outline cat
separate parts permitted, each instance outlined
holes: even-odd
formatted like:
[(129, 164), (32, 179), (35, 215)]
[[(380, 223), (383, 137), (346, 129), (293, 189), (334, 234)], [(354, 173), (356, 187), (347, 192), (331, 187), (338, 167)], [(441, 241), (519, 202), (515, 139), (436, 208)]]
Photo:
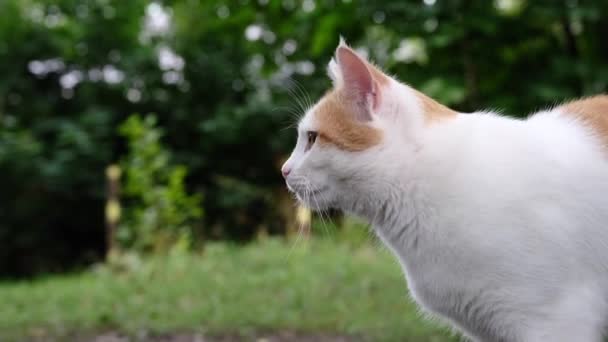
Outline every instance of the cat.
[(299, 120), (296, 146), (281, 170), (288, 188), (300, 202), (314, 210), (339, 209), (366, 219), (382, 241), (398, 259), (403, 270), (411, 296), (426, 313), (443, 321), (473, 341), (601, 341), (608, 317), (608, 96), (601, 95), (567, 103), (534, 114), (524, 120), (506, 117), (488, 110), (466, 114), (454, 111), (384, 73), (341, 40), (327, 69), (334, 86)]

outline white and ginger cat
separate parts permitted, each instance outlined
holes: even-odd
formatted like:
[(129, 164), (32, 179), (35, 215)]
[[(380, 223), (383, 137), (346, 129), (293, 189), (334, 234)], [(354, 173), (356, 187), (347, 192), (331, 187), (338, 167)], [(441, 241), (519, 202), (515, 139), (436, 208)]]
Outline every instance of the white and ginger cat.
[(474, 341), (601, 341), (608, 319), (608, 96), (598, 96), (568, 103), (520, 120), (485, 111), (465, 114), (454, 111), (387, 75), (341, 42), (328, 68), (334, 87), (307, 111), (299, 123), (297, 145), (282, 168), (288, 187), (301, 202), (315, 210), (337, 208), (369, 220), (380, 238), (400, 261), (412, 296), (425, 312), (446, 321)]

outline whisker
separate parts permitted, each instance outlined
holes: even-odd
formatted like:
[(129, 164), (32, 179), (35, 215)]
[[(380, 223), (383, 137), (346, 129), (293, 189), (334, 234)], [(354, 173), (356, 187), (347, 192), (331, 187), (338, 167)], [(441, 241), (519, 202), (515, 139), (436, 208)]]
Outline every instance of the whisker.
[(297, 127), (297, 123), (294, 122), (294, 123), (287, 124), (285, 127), (281, 128), (281, 131), (284, 131), (296, 128)]
[[(318, 210), (320, 221), (321, 219), (321, 224), (325, 234), (331, 237), (330, 230), (327, 223), (326, 222), (324, 216), (325, 210)], [(311, 197), (311, 199), (315, 202), (316, 206), (320, 208), (319, 201), (318, 201), (316, 196), (313, 191), (309, 190), (312, 189), (312, 185), (309, 180), (304, 179), (306, 188), (310, 193)], [(327, 221), (331, 221), (328, 215), (327, 216)], [(317, 194), (320, 195), (322, 194)]]
[[(328, 224), (327, 222), (326, 224), (325, 218), (328, 220), (326, 221), (331, 223), (331, 219), (327, 210), (323, 209), (324, 210), (319, 210), (319, 216), (321, 220), (322, 225), (326, 234), (331, 238), (332, 236), (331, 229), (329, 229)], [(315, 202), (317, 205), (318, 208), (319, 206), (317, 199), (316, 201), (316, 196), (312, 196), (315, 197)], [(322, 196), (322, 193), (318, 193), (317, 195)], [(323, 197), (322, 198), (326, 200), (326, 199), (327, 198)]]
[(305, 104), (307, 104), (307, 108), (311, 108), (313, 106), (313, 102), (309, 94), (304, 86), (299, 82), (295, 79), (292, 79), (292, 80), (295, 84), (295, 85), (302, 95), (305, 101)]
[[(300, 241), (303, 235), (304, 229), (304, 223), (299, 220), (298, 219), (297, 214), (296, 216), (296, 220), (298, 223), (298, 228), (295, 241), (293, 242), (287, 255), (287, 258), (289, 258), (295, 249), (297, 245)], [(294, 208), (296, 211), (300, 208), (300, 203), (298, 202), (295, 194), (293, 194), (295, 202), (294, 203)]]
[(299, 109), (294, 107), (295, 106), (278, 106), (274, 108), (271, 110), (275, 112), (277, 111), (281, 111), (288, 114), (293, 123), (297, 123), (300, 120), (302, 115), (299, 111)]
[[(309, 197), (308, 199), (314, 201), (314, 202), (316, 205), (316, 207), (319, 207), (319, 205), (313, 192), (311, 189), (312, 189), (311, 183), (307, 181), (305, 186), (306, 188), (306, 193), (307, 193)], [(322, 218), (321, 219), (322, 221)]]
[(312, 106), (312, 102), (310, 97), (304, 88), (298, 81), (290, 77), (288, 80), (288, 86), (287, 90), (294, 98), (302, 110), (302, 114), (306, 113)]
[(288, 106), (284, 105), (286, 106), (276, 106), (272, 109), (271, 110), (272, 112), (281, 111), (287, 112), (289, 114), (295, 119), (299, 119), (301, 115), (298, 108), (294, 108), (294, 106)]
[(306, 106), (304, 100), (303, 100), (298, 92), (292, 88), (287, 88), (288, 93), (292, 96), (298, 107), (298, 109), (302, 112), (302, 116), (306, 111)]
[(287, 255), (287, 258), (288, 260), (295, 249), (297, 245), (300, 240), (300, 238), (302, 235), (303, 230), (303, 226), (302, 222), (299, 222), (299, 225), (295, 241), (292, 244)]
[(290, 115), (289, 116), (289, 117), (285, 119), (281, 125), (282, 126), (281, 131), (283, 131), (295, 128), (298, 126), (301, 117), (301, 113), (300, 113), (297, 108), (293, 108), (293, 106), (290, 107), (286, 106), (281, 106), (283, 107), (278, 107), (271, 109), (274, 111), (282, 111)]

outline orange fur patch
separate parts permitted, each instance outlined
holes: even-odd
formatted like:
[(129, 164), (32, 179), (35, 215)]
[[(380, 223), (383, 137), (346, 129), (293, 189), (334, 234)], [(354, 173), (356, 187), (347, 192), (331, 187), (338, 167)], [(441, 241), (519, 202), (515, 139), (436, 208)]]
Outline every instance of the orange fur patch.
[(570, 102), (560, 106), (557, 109), (562, 111), (566, 115), (570, 115), (572, 116), (594, 130), (597, 135), (602, 141), (605, 148), (608, 148), (608, 95), (599, 95)]
[(318, 124), (318, 142), (322, 144), (332, 144), (343, 150), (350, 151), (361, 151), (369, 148), (377, 144), (381, 141), (382, 135), (381, 131), (356, 120), (351, 108), (347, 105), (340, 92), (334, 90), (325, 95), (319, 103), (315, 114)]
[(456, 112), (422, 93), (416, 90), (414, 90), (417, 96), (422, 103), (423, 109), (425, 116), (425, 120), (427, 124), (432, 124), (446, 119), (453, 118), (457, 116)]

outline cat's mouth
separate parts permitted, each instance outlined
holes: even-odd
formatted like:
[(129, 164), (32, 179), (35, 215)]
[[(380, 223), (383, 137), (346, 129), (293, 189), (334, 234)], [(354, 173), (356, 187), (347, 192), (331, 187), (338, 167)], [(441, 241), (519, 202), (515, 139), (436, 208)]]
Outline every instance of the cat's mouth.
[(320, 194), (328, 190), (328, 188), (327, 186), (319, 188), (310, 190), (309, 189), (306, 193), (307, 195), (312, 196)]
[(331, 190), (329, 185), (314, 186), (307, 181), (302, 181), (295, 179), (287, 180), (286, 184), (289, 191), (293, 193), (298, 201), (307, 207), (314, 210), (323, 210), (329, 207), (330, 205)]
[(328, 190), (328, 187), (326, 186), (318, 188), (302, 187), (303, 188), (293, 187), (288, 184), (287, 186), (289, 190), (298, 196), (298, 198), (306, 199), (307, 198), (319, 196), (321, 195)]
[(298, 191), (294, 192), (298, 200), (305, 205), (311, 209), (316, 210), (321, 210), (325, 209), (329, 206), (329, 202), (327, 197), (327, 193), (330, 187), (326, 186), (314, 189), (307, 189), (302, 191)]

